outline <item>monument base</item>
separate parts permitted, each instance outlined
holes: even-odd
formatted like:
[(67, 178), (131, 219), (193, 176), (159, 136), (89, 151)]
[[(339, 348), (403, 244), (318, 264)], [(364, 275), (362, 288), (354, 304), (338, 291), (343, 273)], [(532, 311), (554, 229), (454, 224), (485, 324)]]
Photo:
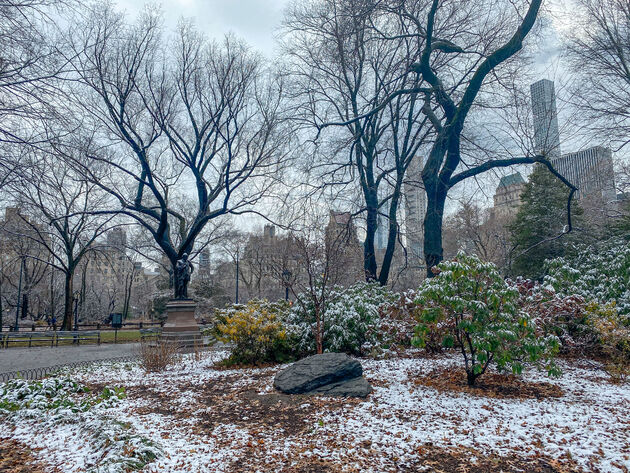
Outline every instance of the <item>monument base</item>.
[(194, 316), (195, 312), (196, 304), (192, 299), (173, 299), (168, 302), (166, 306), (167, 314), (167, 318), (163, 326), (162, 331), (163, 333), (176, 332), (199, 332), (199, 326)]
[(203, 340), (200, 332), (200, 328), (194, 316), (195, 312), (196, 304), (192, 299), (172, 299), (166, 304), (167, 318), (162, 328), (161, 340), (170, 343), (175, 343), (182, 348), (203, 345)]

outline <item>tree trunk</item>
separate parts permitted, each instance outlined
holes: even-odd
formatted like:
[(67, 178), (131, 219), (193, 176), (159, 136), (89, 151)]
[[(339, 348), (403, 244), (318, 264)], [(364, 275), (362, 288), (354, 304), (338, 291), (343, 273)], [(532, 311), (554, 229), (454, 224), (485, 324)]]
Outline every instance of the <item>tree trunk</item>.
[(172, 299), (176, 299), (177, 289), (177, 272), (176, 267), (177, 263), (177, 259), (176, 256), (173, 260), (173, 258), (169, 258), (170, 264), (171, 262), (170, 283), (170, 287), (172, 291)]
[(68, 331), (72, 330), (73, 302), (73, 271), (68, 271), (65, 275), (64, 298), (64, 315), (61, 330)]
[(3, 328), (3, 313), (2, 294), (2, 286), (1, 277), (0, 279), (0, 332), (2, 332)]
[(319, 308), (315, 304), (316, 326), (316, 354), (323, 354), (323, 340), (321, 314)]
[(476, 374), (472, 371), (468, 371), (470, 372), (467, 372), (467, 382), (468, 386), (473, 387), (475, 386), (476, 382), (476, 380), (479, 375)]
[(85, 319), (86, 315), (85, 304), (86, 299), (87, 301), (87, 273), (88, 263), (87, 260), (82, 269), (81, 280), (80, 298), (78, 310), (80, 315), (77, 316), (80, 318)]
[(55, 314), (54, 291), (54, 270), (51, 266), (50, 269), (51, 273), (50, 288), (50, 313), (51, 321)]
[(446, 187), (442, 185), (434, 184), (427, 187), (427, 210), (424, 222), (424, 251), (428, 278), (435, 276), (431, 269), (442, 261), (443, 257), (442, 234), (442, 230), (444, 209), (447, 193)]
[(366, 236), (364, 243), (364, 267), (365, 277), (367, 282), (373, 281), (377, 279), (377, 265), (375, 251), (375, 238), (378, 222), (378, 201), (370, 198), (367, 203)]
[(387, 285), (395, 250), (398, 233), (397, 213), (400, 197), (400, 192), (396, 191), (392, 197), (389, 208), (389, 223), (387, 245), (379, 276), (379, 282), (381, 286)]
[(129, 315), (130, 301), (133, 282), (134, 273), (132, 269), (131, 275), (127, 274), (126, 277), (128, 278), (125, 284), (125, 289), (123, 307), (123, 316), (128, 319)]
[(28, 293), (24, 293), (22, 297), (21, 314), (21, 319), (24, 320), (28, 315), (28, 309), (29, 300)]

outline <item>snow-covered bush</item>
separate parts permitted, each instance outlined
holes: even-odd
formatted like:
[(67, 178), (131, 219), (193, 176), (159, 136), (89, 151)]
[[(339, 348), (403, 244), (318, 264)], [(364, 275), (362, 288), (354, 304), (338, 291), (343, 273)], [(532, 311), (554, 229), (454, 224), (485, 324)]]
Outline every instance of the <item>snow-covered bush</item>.
[[(380, 347), (379, 316), (379, 308), (382, 304), (393, 301), (395, 296), (387, 289), (375, 283), (368, 283), (360, 282), (347, 288), (333, 287), (327, 296), (327, 301), (322, 314), (322, 331), (323, 351), (328, 352), (341, 352), (361, 356), (369, 354)], [(298, 351), (302, 354), (310, 354), (315, 352), (316, 348), (315, 334), (316, 328), (316, 321), (315, 312), (309, 298), (305, 296), (298, 296), (289, 316), (290, 331), (296, 338)]]
[[(125, 392), (124, 388), (105, 386), (102, 391), (95, 396), (88, 396), (89, 390), (88, 388), (68, 378), (47, 378), (40, 381), (29, 381), (22, 379), (11, 380), (0, 387), (0, 414), (6, 414), (19, 411), (26, 415), (34, 411), (49, 411), (56, 413), (66, 409), (74, 413), (84, 412), (99, 404), (110, 406), (116, 401), (125, 397)], [(85, 394), (83, 397), (78, 394)]]
[(557, 258), (546, 262), (547, 268), (547, 274), (544, 279), (544, 284), (552, 286), (558, 293), (564, 296), (578, 295), (582, 297), (587, 301), (596, 301), (600, 303), (606, 303), (614, 301), (620, 314), (630, 317), (630, 242), (622, 240), (614, 240), (601, 248), (589, 247), (581, 247), (576, 252), (577, 256), (570, 260), (563, 258)]
[(419, 346), (425, 346), (428, 335), (437, 324), (441, 324), (442, 343), (446, 346), (458, 346), (463, 356), (468, 385), (474, 386), (478, 377), (484, 374), (490, 364), (494, 362), (500, 371), (508, 369), (519, 375), (528, 361), (546, 369), (549, 375), (559, 375), (559, 370), (552, 360), (560, 345), (557, 337), (540, 333), (528, 315), (518, 309), (519, 292), (503, 280), (494, 264), (483, 262), (475, 256), (470, 256), (460, 252), (454, 260), (440, 263), (437, 267), (437, 275), (425, 281), (415, 299), (423, 308), (419, 316), (414, 343)]
[(518, 306), (523, 311), (527, 313), (541, 333), (554, 335), (559, 338), (562, 352), (578, 352), (582, 354), (593, 353), (599, 349), (598, 336), (592, 324), (589, 323), (586, 310), (587, 304), (583, 297), (576, 295), (559, 295), (551, 285), (545, 285), (529, 280), (520, 278), (513, 281), (507, 280), (508, 284), (518, 290), (519, 294)]
[(517, 280), (507, 282), (519, 291), (519, 305), (522, 310), (528, 313), (536, 325), (543, 333), (556, 335), (561, 343), (561, 349), (565, 352), (576, 352), (582, 355), (593, 355), (606, 358), (605, 367), (614, 380), (621, 381), (630, 375), (630, 329), (627, 324), (627, 316), (619, 313), (615, 301), (603, 303), (593, 300), (587, 302), (582, 296), (576, 295), (562, 296), (550, 285), (545, 286), (528, 280)]
[(606, 304), (600, 304), (596, 302), (590, 302), (586, 308), (586, 316), (588, 321), (593, 327), (598, 336), (598, 339), (607, 358), (605, 365), (606, 370), (611, 376), (614, 381), (619, 382), (626, 380), (630, 375), (630, 329), (624, 324), (613, 302)]
[(89, 451), (84, 453), (85, 463), (80, 470), (90, 473), (125, 473), (142, 470), (146, 465), (163, 454), (160, 448), (148, 439), (138, 434), (131, 425), (115, 420), (106, 414), (107, 410), (126, 397), (124, 387), (105, 387), (101, 392), (90, 392), (89, 388), (69, 378), (47, 378), (40, 381), (12, 380), (0, 386), (0, 424), (17, 424), (27, 419), (31, 422), (36, 421), (42, 430), (51, 430), (62, 429), (69, 424), (77, 426), (82, 435), (90, 439)]
[(57, 411), (61, 409), (68, 409), (74, 412), (82, 411), (89, 406), (82, 406), (77, 397), (72, 395), (87, 392), (86, 388), (69, 379), (50, 378), (40, 381), (28, 381), (21, 379), (11, 380), (0, 387), (0, 414), (19, 411), (38, 410)]
[(218, 340), (231, 344), (231, 354), (225, 363), (230, 364), (247, 364), (278, 361), (286, 361), (290, 355), (290, 346), (284, 321), (288, 311), (288, 304), (284, 301), (272, 303), (265, 300), (251, 300), (245, 305), (235, 306), (215, 311), (215, 334)]
[[(415, 302), (416, 296), (416, 291), (410, 290), (397, 295), (399, 296), (390, 303), (382, 304), (379, 308), (379, 323), (372, 328), (375, 333), (370, 335), (379, 340), (381, 347), (385, 352), (398, 353), (411, 346), (411, 342), (414, 334), (414, 330), (417, 323), (416, 319), (422, 308)], [(427, 342), (430, 352), (435, 348), (433, 344)]]
[(86, 461), (87, 473), (126, 473), (143, 470), (145, 466), (163, 455), (162, 449), (152, 441), (136, 432), (130, 423), (124, 422), (106, 416), (86, 419), (81, 426), (81, 432), (85, 437), (90, 439), (91, 452)]

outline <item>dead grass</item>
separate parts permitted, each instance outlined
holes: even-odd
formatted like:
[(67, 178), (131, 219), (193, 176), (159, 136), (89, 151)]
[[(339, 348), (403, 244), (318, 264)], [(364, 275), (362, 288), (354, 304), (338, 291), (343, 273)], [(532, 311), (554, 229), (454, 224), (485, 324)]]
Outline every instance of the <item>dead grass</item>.
[(177, 364), (181, 361), (181, 351), (179, 345), (176, 343), (157, 340), (158, 341), (143, 342), (140, 347), (140, 366), (147, 372), (161, 372), (165, 370), (170, 366)]

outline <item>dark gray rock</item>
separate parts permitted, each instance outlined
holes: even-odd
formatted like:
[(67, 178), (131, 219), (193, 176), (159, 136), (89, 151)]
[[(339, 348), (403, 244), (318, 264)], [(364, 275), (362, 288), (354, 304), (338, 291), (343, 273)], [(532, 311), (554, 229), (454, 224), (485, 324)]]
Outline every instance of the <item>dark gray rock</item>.
[(371, 393), (372, 388), (369, 382), (361, 376), (353, 379), (341, 381), (321, 386), (309, 392), (309, 394), (321, 394), (326, 396), (339, 397), (357, 397), (364, 398)]
[(326, 353), (305, 358), (295, 363), (276, 375), (274, 382), (274, 388), (288, 394), (313, 393), (319, 393), (332, 396), (354, 396), (365, 397), (372, 390), (368, 382), (362, 378), (362, 365), (356, 360), (344, 354), (338, 353)]

